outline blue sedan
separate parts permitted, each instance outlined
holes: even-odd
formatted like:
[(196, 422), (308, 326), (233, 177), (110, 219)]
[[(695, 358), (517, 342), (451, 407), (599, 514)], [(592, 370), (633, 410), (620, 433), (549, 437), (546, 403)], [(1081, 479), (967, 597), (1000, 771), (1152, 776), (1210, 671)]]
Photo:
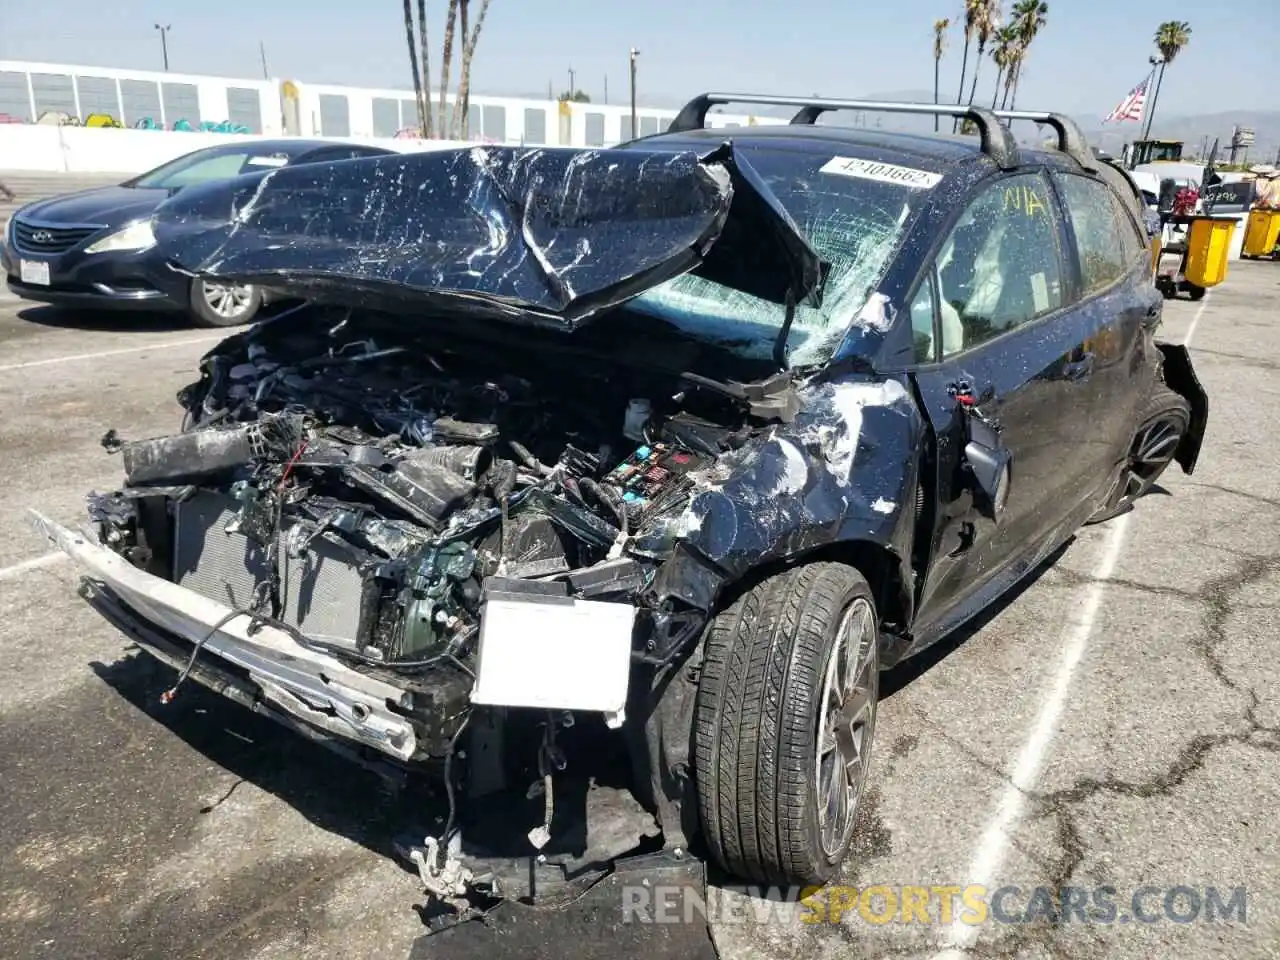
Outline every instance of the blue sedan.
[(22, 298), (37, 302), (90, 309), (105, 308), (146, 309), (186, 312), (198, 325), (218, 327), (250, 323), (264, 302), (265, 291), (257, 286), (195, 279), (170, 269), (156, 247), (149, 220), (159, 205), (187, 187), (281, 167), (388, 155), (396, 151), (380, 147), (295, 138), (274, 140), (240, 141), (194, 151), (118, 185), (86, 190), (42, 200), (20, 208), (0, 234), (0, 260), (10, 291)]

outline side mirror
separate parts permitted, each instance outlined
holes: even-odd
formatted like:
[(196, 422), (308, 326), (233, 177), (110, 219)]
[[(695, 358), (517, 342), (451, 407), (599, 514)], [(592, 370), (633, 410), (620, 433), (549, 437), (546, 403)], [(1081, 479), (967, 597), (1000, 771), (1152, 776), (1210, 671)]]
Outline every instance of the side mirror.
[(1011, 454), (1004, 446), (999, 432), (989, 423), (975, 417), (970, 419), (970, 439), (964, 449), (964, 455), (974, 480), (977, 508), (982, 515), (998, 523), (1002, 517), (1008, 498), (1011, 481)]

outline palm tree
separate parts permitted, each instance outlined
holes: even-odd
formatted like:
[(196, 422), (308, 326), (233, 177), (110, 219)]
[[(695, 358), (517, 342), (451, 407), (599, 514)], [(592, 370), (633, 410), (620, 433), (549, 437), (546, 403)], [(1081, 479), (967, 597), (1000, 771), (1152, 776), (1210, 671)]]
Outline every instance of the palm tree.
[(461, 22), (463, 33), (463, 47), (460, 71), (459, 89), (460, 115), (456, 121), (457, 130), (464, 136), (468, 128), (471, 67), (474, 54), (491, 0), (482, 0), (476, 21), (468, 38), (465, 0), (461, 12)]
[(977, 48), (977, 54), (968, 102), (971, 107), (975, 96), (981, 65), (987, 46), (994, 34), (999, 29), (1000, 11), (999, 0), (982, 0), (981, 8), (976, 22)]
[(459, 4), (459, 0), (449, 0), (446, 16), (446, 21), (442, 55), (442, 69), (439, 99), (439, 126), (442, 132), (449, 132), (452, 128), (451, 123), (447, 120), (446, 101), (452, 66), (454, 38)]
[(430, 139), (434, 135), (430, 88), (428, 32), (426, 16), (426, 0), (418, 0), (417, 6), (421, 61), (422, 84), (420, 89), (414, 89), (419, 106), (420, 122), (420, 132), (424, 139)]
[[(934, 36), (933, 45), (933, 56), (935, 63), (934, 105), (939, 104), (940, 78), (940, 64), (946, 44), (946, 34), (949, 28), (950, 22), (949, 18), (935, 20), (933, 27)], [(935, 113), (935, 132), (939, 131), (939, 116)]]
[(1046, 24), (1047, 19), (1048, 5), (1044, 0), (1018, 0), (1013, 9), (1013, 24), (1017, 30), (1019, 45), (1012, 72), (1012, 91), (1009, 101), (1010, 110), (1016, 108), (1016, 98), (1022, 70), (1030, 45)]
[(403, 0), (404, 18), (409, 57), (411, 63), (412, 75), (418, 119), (418, 126), (420, 134), (425, 137), (426, 133), (428, 120), (424, 115), (423, 106), (423, 89), (414, 34), (411, 0)]
[[(1011, 69), (1017, 55), (1018, 35), (1016, 27), (1012, 25), (1008, 25), (999, 28), (995, 35), (995, 45), (992, 51), (992, 58), (998, 69), (992, 100), (992, 109), (996, 108), (1001, 88), (1002, 79), (1008, 80), (1011, 75)], [(1005, 88), (1007, 101), (1009, 85), (1006, 81)]]
[[(964, 43), (962, 61), (962, 69), (956, 103), (958, 104), (962, 102), (967, 69), (969, 49), (976, 29), (976, 21), (981, 7), (985, 4), (986, 0), (965, 0), (965, 8)], [(958, 122), (958, 117), (953, 123), (953, 134)]]
[(1155, 43), (1160, 52), (1159, 69), (1156, 86), (1148, 113), (1146, 126), (1142, 138), (1146, 139), (1149, 133), (1166, 66), (1174, 60), (1180, 51), (1186, 47), (1189, 42), (1192, 30), (1189, 23), (1184, 21), (1168, 21), (1160, 24), (1154, 37)]

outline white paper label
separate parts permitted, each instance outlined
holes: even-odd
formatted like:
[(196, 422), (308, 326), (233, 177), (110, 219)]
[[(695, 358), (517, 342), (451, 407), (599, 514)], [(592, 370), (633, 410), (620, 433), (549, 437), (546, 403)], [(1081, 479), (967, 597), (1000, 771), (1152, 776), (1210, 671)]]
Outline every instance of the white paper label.
[(932, 189), (942, 180), (942, 175), (912, 168), (861, 159), (835, 156), (822, 166), (820, 172), (902, 185), (916, 189)]
[(1045, 274), (1040, 273), (1030, 275), (1030, 282), (1032, 290), (1033, 302), (1036, 312), (1040, 313), (1048, 310), (1050, 301)]

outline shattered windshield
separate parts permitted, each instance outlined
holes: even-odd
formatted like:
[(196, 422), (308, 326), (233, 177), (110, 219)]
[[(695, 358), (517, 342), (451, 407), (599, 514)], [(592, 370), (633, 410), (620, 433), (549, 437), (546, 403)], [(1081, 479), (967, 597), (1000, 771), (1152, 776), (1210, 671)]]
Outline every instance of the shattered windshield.
[[(735, 145), (782, 203), (819, 254), (831, 264), (821, 308), (799, 305), (788, 339), (789, 363), (795, 367), (821, 363), (831, 354), (881, 278), (925, 190), (821, 169), (833, 158), (825, 153)], [(785, 307), (695, 276), (683, 275), (653, 288), (631, 302), (628, 308), (659, 318), (696, 337), (725, 344), (739, 354), (753, 358), (768, 358), (784, 321)]]

